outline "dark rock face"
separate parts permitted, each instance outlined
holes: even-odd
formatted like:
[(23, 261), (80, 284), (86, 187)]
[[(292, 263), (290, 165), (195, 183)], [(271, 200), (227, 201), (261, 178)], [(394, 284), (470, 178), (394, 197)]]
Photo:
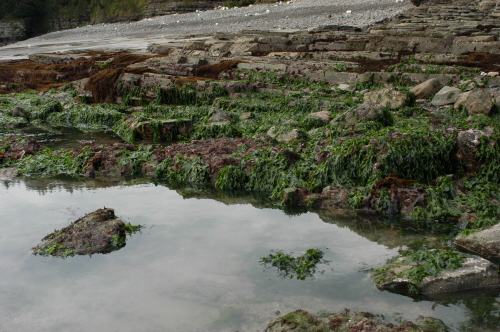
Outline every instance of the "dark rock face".
[(39, 244), (32, 248), (34, 255), (49, 255), (62, 257), (71, 256), (76, 254), (81, 255), (100, 253), (107, 253), (119, 249), (125, 245), (126, 232), (125, 231), (125, 223), (117, 219), (112, 208), (103, 208), (86, 215), (74, 222), (69, 226), (47, 235)]

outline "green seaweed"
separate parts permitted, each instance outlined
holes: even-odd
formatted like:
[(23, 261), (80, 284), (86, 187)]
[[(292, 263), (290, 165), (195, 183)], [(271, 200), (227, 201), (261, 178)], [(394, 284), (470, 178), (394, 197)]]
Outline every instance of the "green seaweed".
[(323, 259), (324, 253), (319, 249), (308, 249), (303, 255), (295, 257), (289, 254), (285, 254), (280, 250), (272, 250), (273, 253), (261, 258), (260, 263), (266, 267), (277, 267), (279, 276), (283, 278), (295, 278), (298, 280), (304, 280), (307, 278), (312, 278), (316, 272), (316, 264), (327, 263), (329, 262)]

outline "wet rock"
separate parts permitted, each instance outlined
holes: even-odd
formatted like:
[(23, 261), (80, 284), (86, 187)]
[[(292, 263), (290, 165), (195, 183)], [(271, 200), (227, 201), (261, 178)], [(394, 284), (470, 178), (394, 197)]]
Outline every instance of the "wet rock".
[(126, 233), (126, 226), (123, 221), (116, 219), (113, 209), (107, 208), (103, 208), (88, 214), (72, 223), (67, 227), (52, 233), (43, 238), (41, 242), (31, 249), (34, 255), (49, 255), (63, 257), (75, 255), (83, 255), (99, 253), (107, 253), (119, 249), (125, 245)]
[(454, 243), (460, 247), (468, 251), (485, 258), (497, 264), (500, 264), (500, 223), (490, 228), (483, 230), (479, 232), (470, 234), (466, 236), (462, 235), (458, 236), (455, 240)]
[[(25, 155), (29, 155), (34, 154), (42, 150), (44, 147), (33, 138), (29, 138), (25, 140), (14, 137), (9, 137), (8, 139), (0, 143), (2, 146), (5, 152), (3, 153), (0, 152), (0, 164), (11, 159), (17, 160), (22, 159)], [(6, 149), (5, 146), (9, 146)]]
[(467, 110), (469, 115), (480, 114), (489, 115), (492, 109), (494, 102), (492, 94), (487, 90), (483, 88), (478, 88), (471, 91), (466, 92), (460, 95), (455, 103), (454, 108), (458, 110), (463, 107), (466, 111)]
[[(372, 211), (387, 215), (404, 215), (412, 212), (417, 207), (425, 207), (427, 203), (425, 196), (427, 191), (423, 187), (409, 188), (409, 184), (419, 182), (415, 180), (400, 179), (396, 174), (392, 173), (389, 176), (377, 182), (375, 189), (371, 190), (370, 194), (362, 203), (362, 208), (367, 211)], [(384, 201), (381, 205), (379, 201)], [(386, 194), (383, 190), (387, 190)]]
[(334, 187), (332, 186), (325, 187), (320, 194), (309, 192), (306, 188), (296, 187), (287, 188), (283, 191), (284, 203), (289, 206), (306, 205), (315, 209), (329, 210), (344, 209), (349, 209), (349, 199), (348, 190), (340, 185)]
[(283, 194), (283, 202), (288, 206), (294, 206), (298, 205), (303, 204), (306, 198), (309, 193), (306, 188), (296, 187), (292, 187), (284, 189)]
[(455, 103), (459, 96), (462, 92), (463, 91), (459, 89), (454, 87), (445, 86), (438, 92), (436, 94), (433, 98), (431, 102), (432, 105), (437, 106), (441, 106)]
[(211, 123), (212, 122), (231, 122), (232, 120), (232, 116), (231, 114), (220, 109), (215, 107), (213, 107), (209, 114)]
[(441, 86), (440, 82), (436, 79), (431, 79), (419, 84), (410, 90), (410, 92), (414, 93), (417, 99), (423, 99), (433, 95), (439, 90)]
[(369, 92), (364, 95), (364, 103), (371, 103), (379, 105), (384, 107), (387, 106), (391, 109), (397, 109), (406, 105), (408, 102), (409, 97), (406, 93), (398, 91), (393, 88), (386, 88), (380, 90)]
[(414, 322), (408, 321), (402, 322), (398, 324), (389, 323), (385, 323), (383, 316), (376, 315), (368, 312), (351, 311), (350, 309), (345, 309), (341, 312), (318, 315), (313, 315), (303, 310), (296, 310), (273, 320), (268, 325), (264, 332), (315, 331), (354, 331), (377, 332), (421, 331), (448, 332), (447, 326), (441, 321), (433, 318), (421, 317)]
[[(377, 288), (400, 294), (413, 295), (421, 294), (428, 297), (439, 294), (480, 288), (488, 286), (496, 286), (500, 281), (497, 266), (489, 261), (476, 256), (466, 258), (459, 268), (452, 270), (443, 270), (436, 276), (430, 276), (424, 277), (420, 283), (416, 282), (405, 275), (405, 273), (420, 263), (409, 260), (404, 255), (380, 269), (375, 270), (372, 274), (372, 278), (374, 278)], [(411, 291), (411, 286), (416, 287), (416, 290)]]
[(20, 106), (16, 106), (13, 110), (12, 108), (11, 115), (14, 117), (22, 117), (27, 119), (28, 117), (28, 113), (24, 108)]

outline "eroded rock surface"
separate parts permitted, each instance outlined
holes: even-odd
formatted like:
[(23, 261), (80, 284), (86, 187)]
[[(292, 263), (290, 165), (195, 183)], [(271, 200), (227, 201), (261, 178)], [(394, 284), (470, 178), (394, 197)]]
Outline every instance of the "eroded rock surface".
[(99, 253), (107, 253), (119, 249), (125, 245), (126, 231), (126, 226), (123, 221), (116, 219), (113, 209), (107, 208), (103, 208), (88, 214), (74, 222), (69, 226), (50, 234), (43, 238), (41, 242), (31, 249), (34, 255), (49, 255), (63, 257), (76, 255), (83, 255)]

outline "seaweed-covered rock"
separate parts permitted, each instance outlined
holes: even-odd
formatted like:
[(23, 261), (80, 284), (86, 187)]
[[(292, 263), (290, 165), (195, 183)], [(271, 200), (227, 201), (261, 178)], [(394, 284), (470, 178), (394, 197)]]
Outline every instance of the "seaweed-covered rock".
[(346, 332), (350, 331), (379, 332), (396, 332), (414, 331), (445, 332), (449, 330), (444, 323), (438, 319), (423, 317), (419, 317), (415, 322), (407, 321), (399, 324), (385, 323), (382, 316), (377, 315), (367, 312), (360, 312), (347, 309), (339, 313), (335, 313), (315, 315), (303, 310), (294, 311), (272, 321), (267, 325), (266, 332), (310, 331), (325, 332), (329, 331)]
[(397, 257), (386, 265), (373, 271), (372, 276), (378, 289), (401, 294), (414, 295), (422, 294), (429, 297), (440, 294), (497, 285), (500, 281), (497, 266), (482, 258), (475, 256), (469, 257), (453, 251), (445, 250), (424, 250), (422, 251)]
[(57, 231), (57, 230), (43, 238), (41, 242), (31, 249), (35, 255), (49, 255), (63, 257), (76, 255), (82, 255), (100, 253), (107, 253), (119, 249), (125, 245), (126, 233), (127, 225), (122, 221), (117, 219), (112, 208), (103, 208), (88, 214), (72, 223), (69, 226)]
[(456, 238), (454, 242), (457, 245), (473, 253), (483, 257), (495, 263), (500, 264), (500, 223), (490, 228), (467, 235), (468, 236), (461, 235)]

